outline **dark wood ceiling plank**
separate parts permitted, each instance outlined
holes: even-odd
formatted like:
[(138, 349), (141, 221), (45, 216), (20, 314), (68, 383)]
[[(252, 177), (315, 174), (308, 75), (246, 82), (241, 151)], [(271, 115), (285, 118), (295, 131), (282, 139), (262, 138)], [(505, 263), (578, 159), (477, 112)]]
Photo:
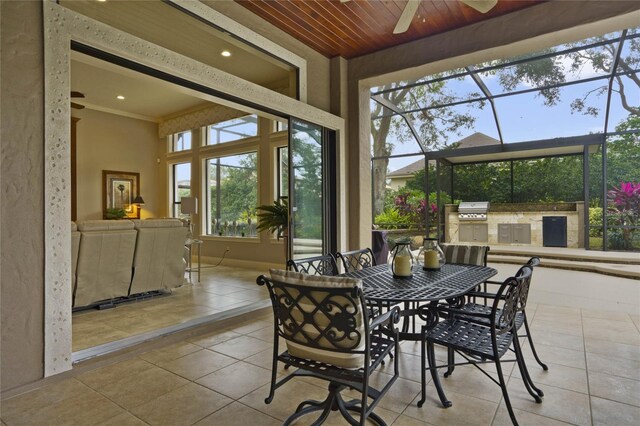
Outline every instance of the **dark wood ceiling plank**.
[(341, 19), (341, 15), (343, 15), (343, 21), (350, 29), (357, 38), (366, 42), (371, 47), (376, 47), (378, 44), (367, 35), (375, 31), (375, 25), (371, 24), (372, 20), (371, 20), (359, 15), (352, 10), (352, 2), (344, 3), (340, 3), (339, 1), (319, 0), (314, 0), (335, 19)]
[(298, 23), (293, 21), (287, 16), (283, 14), (277, 9), (273, 8), (268, 2), (258, 1), (236, 0), (241, 5), (302, 42), (310, 47), (326, 56), (330, 56), (336, 47), (326, 41), (322, 34), (311, 32), (302, 32)]
[(394, 35), (393, 30), (408, 0), (353, 0), (343, 4), (336, 0), (234, 0), (241, 5), (307, 45), (328, 57), (340, 55), (346, 58), (351, 58), (428, 36), (448, 31), (528, 7), (546, 0), (500, 0), (494, 8), (485, 15), (455, 0), (423, 0), (409, 28), (405, 33)]
[(318, 3), (313, 1), (305, 2), (293, 2), (294, 7), (302, 14), (306, 16), (315, 23), (316, 29), (320, 29), (327, 32), (328, 37), (330, 37), (333, 43), (338, 47), (345, 43), (358, 49), (367, 49), (371, 44), (366, 40), (361, 38), (359, 39), (349, 26), (342, 21), (345, 20), (344, 14), (340, 20), (331, 18), (334, 16), (323, 9)]

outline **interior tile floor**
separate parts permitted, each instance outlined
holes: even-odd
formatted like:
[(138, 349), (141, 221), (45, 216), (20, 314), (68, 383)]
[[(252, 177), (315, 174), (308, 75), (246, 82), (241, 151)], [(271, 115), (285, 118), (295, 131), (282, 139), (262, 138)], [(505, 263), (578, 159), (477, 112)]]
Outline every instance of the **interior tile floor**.
[(193, 285), (187, 281), (180, 287), (173, 289), (170, 294), (119, 305), (115, 308), (104, 310), (93, 309), (74, 313), (72, 317), (72, 348), (74, 352), (186, 322), (195, 319), (251, 304), (257, 301), (269, 299), (266, 289), (256, 286), (256, 277), (266, 271), (224, 266), (212, 267), (204, 264), (201, 273), (201, 282), (197, 284), (197, 273), (191, 274)]
[[(4, 425), (91, 425), (279, 425), (304, 398), (324, 399), (327, 387), (322, 381), (296, 378), (278, 390), (272, 403), (266, 406), (264, 399), (268, 394), (272, 353), (272, 317), (264, 311), (251, 320), (222, 329), (212, 323), (206, 333), (120, 360), (109, 365), (76, 374), (2, 401), (0, 416)], [(534, 362), (526, 344), (524, 349), (533, 379), (545, 393), (543, 404), (536, 404), (525, 391), (517, 369), (511, 364), (506, 364), (509, 391), (520, 425), (559, 425), (564, 424), (593, 425), (636, 425), (640, 415), (640, 303), (637, 280), (617, 281), (605, 276), (588, 277), (575, 272), (536, 268), (528, 312), (539, 354), (550, 367), (546, 373)], [(458, 367), (452, 376), (442, 381), (453, 407), (442, 409), (432, 383), (427, 386), (428, 398), (422, 408), (416, 407), (419, 391), (419, 343), (403, 342), (399, 356), (401, 376), (375, 411), (390, 425), (508, 425), (510, 421), (499, 388), (473, 367)], [(602, 305), (623, 299), (618, 309), (606, 310), (593, 308), (590, 286), (599, 283)], [(375, 373), (374, 386), (382, 382), (391, 369), (389, 364)], [(346, 423), (333, 412), (325, 425), (341, 425)], [(571, 286), (584, 286), (586, 297), (575, 297)], [(310, 424), (314, 419), (302, 418), (296, 425)], [(500, 273), (511, 273), (514, 266), (505, 266)], [(441, 350), (437, 357), (444, 362), (446, 354)], [(237, 292), (254, 292), (248, 287)]]

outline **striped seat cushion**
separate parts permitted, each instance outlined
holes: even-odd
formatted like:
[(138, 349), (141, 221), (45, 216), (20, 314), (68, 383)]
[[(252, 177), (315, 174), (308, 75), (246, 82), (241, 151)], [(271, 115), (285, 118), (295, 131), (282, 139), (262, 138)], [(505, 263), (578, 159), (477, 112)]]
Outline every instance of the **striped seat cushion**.
[[(318, 302), (326, 301), (331, 288), (347, 288), (362, 287), (362, 282), (357, 279), (328, 276), (319, 276), (275, 269), (271, 269), (270, 274), (273, 281), (301, 286), (318, 288), (318, 291), (312, 291), (309, 295), (299, 298), (300, 294), (294, 287), (286, 288), (287, 296), (280, 287), (274, 287), (274, 292), (279, 301), (284, 304), (289, 296), (297, 300), (297, 304), (290, 310), (292, 320), (296, 327), (280, 327), (285, 336), (288, 350), (291, 355), (301, 358), (313, 360), (349, 369), (356, 369), (364, 367), (365, 332), (364, 317), (361, 305), (358, 300), (355, 305), (343, 297), (331, 297), (331, 304), (324, 304), (330, 309), (325, 313), (318, 309)], [(331, 315), (339, 315), (346, 311), (349, 317), (354, 319), (353, 328), (347, 333), (333, 326), (330, 333), (325, 333), (339, 338), (329, 340), (324, 337), (316, 340), (327, 328), (332, 322)], [(301, 326), (302, 333), (297, 330)]]
[(486, 262), (489, 246), (463, 245), (442, 244), (441, 246), (444, 252), (446, 263), (453, 263), (473, 265), (486, 266)]

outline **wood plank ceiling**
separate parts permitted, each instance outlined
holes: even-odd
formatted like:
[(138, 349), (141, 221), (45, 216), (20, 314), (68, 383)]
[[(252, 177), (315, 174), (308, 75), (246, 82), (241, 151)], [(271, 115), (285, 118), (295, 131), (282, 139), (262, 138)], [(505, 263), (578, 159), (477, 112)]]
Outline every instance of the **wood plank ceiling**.
[(498, 4), (487, 13), (483, 14), (456, 0), (422, 0), (409, 28), (405, 33), (394, 35), (393, 30), (408, 0), (353, 0), (343, 3), (338, 0), (235, 0), (240, 4), (259, 16), (327, 57), (341, 56), (348, 59), (435, 34), (447, 31), (522, 9), (541, 2), (543, 0), (499, 0)]

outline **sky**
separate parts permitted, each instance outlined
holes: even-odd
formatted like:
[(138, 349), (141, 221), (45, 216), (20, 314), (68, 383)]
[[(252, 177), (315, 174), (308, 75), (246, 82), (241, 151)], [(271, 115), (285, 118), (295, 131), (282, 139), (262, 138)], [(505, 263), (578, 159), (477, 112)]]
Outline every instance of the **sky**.
[[(604, 128), (607, 93), (598, 96), (591, 94), (587, 103), (600, 109), (599, 115), (595, 117), (571, 111), (570, 104), (575, 99), (584, 97), (586, 93), (608, 84), (608, 79), (577, 84), (560, 88), (560, 101), (554, 106), (544, 106), (544, 99), (535, 92), (494, 99), (503, 138), (505, 143), (513, 143), (573, 136), (580, 136), (592, 133), (602, 133)], [(488, 101), (481, 110), (478, 102), (468, 104), (452, 107), (456, 112), (472, 114), (476, 119), (472, 127), (461, 129), (460, 134), (448, 133), (447, 145), (477, 132), (499, 139), (494, 116)], [(445, 90), (457, 99), (468, 99), (470, 93), (480, 93), (479, 88), (469, 76), (462, 80), (452, 79), (445, 82)], [(557, 59), (564, 69), (566, 81), (574, 81), (603, 75), (603, 73), (595, 70), (588, 64), (576, 73), (570, 72), (571, 58), (563, 56)], [(612, 92), (609, 131), (613, 131), (616, 125), (628, 116), (628, 112), (622, 108), (619, 93)], [(420, 149), (417, 142), (409, 141), (404, 143), (394, 143), (393, 155), (415, 153), (420, 154)], [(640, 92), (637, 86), (629, 81), (629, 77), (621, 77), (628, 83), (624, 85), (629, 103), (635, 106), (640, 105)], [(493, 95), (506, 91), (500, 86), (497, 76), (482, 74), (482, 80)], [(417, 161), (420, 157), (391, 158), (388, 168), (390, 172)], [(528, 89), (533, 87), (522, 81), (514, 90)], [(622, 53), (623, 58), (630, 52), (628, 41)]]

